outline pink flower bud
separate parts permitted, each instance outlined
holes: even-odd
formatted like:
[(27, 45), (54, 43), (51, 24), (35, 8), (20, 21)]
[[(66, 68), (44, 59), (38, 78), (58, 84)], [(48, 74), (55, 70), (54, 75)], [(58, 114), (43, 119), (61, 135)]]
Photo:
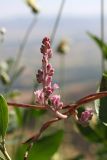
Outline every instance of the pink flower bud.
[(53, 70), (52, 68), (48, 74), (49, 76), (53, 76), (54, 72), (54, 68)]
[(60, 95), (53, 95), (50, 99), (51, 102), (54, 107), (55, 109), (56, 107), (56, 111), (57, 110), (62, 108), (63, 104), (60, 100)]
[(41, 53), (43, 53), (43, 55), (47, 55), (47, 52), (48, 50), (43, 44), (40, 49)]
[(47, 65), (47, 69), (48, 73), (52, 68), (52, 65), (50, 64)]
[(79, 119), (79, 123), (84, 126), (87, 126), (89, 124), (89, 120), (91, 120), (93, 115), (93, 110), (91, 108), (87, 108), (84, 112), (81, 113), (81, 117)]
[(52, 56), (52, 49), (48, 49), (47, 54), (48, 54), (48, 58), (51, 58)]
[(44, 37), (42, 41), (42, 42), (44, 45), (46, 41), (50, 42), (50, 39), (48, 37)]
[(58, 89), (59, 88), (58, 84), (55, 83), (53, 86), (53, 89)]
[(44, 102), (44, 95), (43, 90), (38, 90), (35, 92), (34, 93), (36, 97), (37, 102), (41, 104), (45, 103)]
[(43, 81), (43, 73), (42, 69), (40, 70), (39, 68), (38, 73), (37, 75), (36, 73), (36, 76), (38, 83), (42, 83)]
[(45, 83), (47, 86), (50, 86), (52, 81), (52, 77), (50, 76), (48, 76)]

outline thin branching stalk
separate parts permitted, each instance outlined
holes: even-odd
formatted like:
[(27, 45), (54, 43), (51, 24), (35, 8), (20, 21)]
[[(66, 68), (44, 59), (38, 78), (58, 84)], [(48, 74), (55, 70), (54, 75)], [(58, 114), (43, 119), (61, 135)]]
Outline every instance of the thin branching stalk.
[(0, 145), (0, 150), (4, 156), (6, 160), (11, 160), (11, 159), (6, 149), (5, 144), (5, 140), (3, 139)]
[(37, 22), (37, 16), (34, 16), (31, 22), (26, 31), (21, 43), (19, 47), (18, 53), (17, 54), (15, 66), (17, 67), (18, 66), (20, 61), (25, 48), (29, 37), (31, 33)]
[(55, 24), (54, 24), (53, 28), (50, 39), (51, 40), (51, 44), (53, 44), (54, 39), (58, 28), (59, 22), (60, 21), (63, 10), (66, 0), (61, 0), (61, 4), (59, 9), (58, 14), (56, 18)]
[(27, 149), (24, 155), (24, 160), (28, 160), (29, 151), (30, 151), (33, 146), (33, 143), (31, 143), (27, 148)]
[(47, 106), (44, 106), (39, 104), (35, 105), (29, 104), (20, 103), (12, 102), (7, 102), (8, 105), (11, 106), (25, 108), (29, 108), (42, 110), (47, 109)]

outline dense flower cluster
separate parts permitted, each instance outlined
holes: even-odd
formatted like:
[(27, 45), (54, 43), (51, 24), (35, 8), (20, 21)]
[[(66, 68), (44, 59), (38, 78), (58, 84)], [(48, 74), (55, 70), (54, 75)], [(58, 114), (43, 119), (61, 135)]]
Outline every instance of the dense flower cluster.
[(58, 110), (62, 108), (63, 104), (63, 102), (61, 102), (61, 100), (60, 95), (53, 95), (54, 90), (59, 88), (60, 87), (56, 84), (52, 84), (52, 78), (54, 73), (54, 69), (50, 63), (49, 62), (49, 61), (52, 56), (52, 52), (50, 44), (50, 39), (46, 37), (45, 37), (42, 42), (42, 44), (40, 50), (43, 56), (42, 61), (42, 65), (41, 69), (39, 69), (37, 74), (36, 75), (37, 81), (42, 84), (42, 89), (40, 90), (36, 90), (38, 91), (34, 92), (36, 96), (36, 99), (39, 104), (48, 105), (49, 102), (50, 104), (54, 109), (54, 110)]
[[(58, 84), (52, 84), (52, 80), (54, 73), (54, 69), (50, 63), (49, 61), (52, 57), (52, 50), (50, 44), (50, 39), (47, 37), (45, 37), (42, 42), (41, 49), (40, 47), (40, 52), (41, 52), (43, 57), (42, 58), (42, 66), (40, 70), (39, 68), (37, 75), (36, 73), (36, 78), (38, 83), (42, 84), (42, 89), (40, 89), (34, 92), (34, 93), (36, 97), (36, 102), (42, 105), (49, 106), (52, 111), (60, 118), (67, 118), (67, 115), (60, 113), (59, 110), (61, 110), (63, 106), (63, 101), (62, 103), (60, 95), (54, 95), (54, 91), (59, 88)], [(89, 120), (91, 120), (93, 114), (92, 113), (92, 109), (88, 109), (83, 112), (82, 112), (81, 116), (78, 120), (78, 121), (81, 125), (86, 126), (89, 122)]]

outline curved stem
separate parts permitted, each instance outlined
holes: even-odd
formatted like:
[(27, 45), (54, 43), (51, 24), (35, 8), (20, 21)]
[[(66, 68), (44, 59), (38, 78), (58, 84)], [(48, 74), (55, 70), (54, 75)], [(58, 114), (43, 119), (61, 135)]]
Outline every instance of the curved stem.
[[(103, 49), (104, 37), (104, 0), (101, 0), (101, 18), (100, 22), (101, 26), (100, 25), (101, 30), (101, 34), (102, 46), (102, 51), (103, 53)], [(104, 57), (103, 55), (105, 54), (102, 53), (102, 72), (105, 71)]]
[(3, 139), (0, 145), (0, 150), (4, 156), (6, 160), (11, 160), (11, 159), (6, 149), (5, 144), (5, 140)]
[(37, 16), (35, 16), (28, 27), (22, 41), (21, 45), (19, 47), (18, 53), (17, 54), (15, 66), (18, 66), (21, 58), (24, 50), (29, 37), (37, 21)]
[(65, 3), (66, 0), (61, 0), (61, 3), (58, 13), (55, 23), (53, 27), (53, 30), (52, 31), (50, 41), (51, 39), (51, 45), (53, 43), (56, 33), (59, 23), (62, 13)]
[(47, 109), (47, 106), (40, 105), (38, 104), (39, 105), (34, 105), (21, 103), (11, 102), (7, 102), (8, 105), (13, 106), (24, 108), (27, 108), (38, 109), (42, 110)]
[(104, 0), (101, 0), (101, 38), (104, 43)]

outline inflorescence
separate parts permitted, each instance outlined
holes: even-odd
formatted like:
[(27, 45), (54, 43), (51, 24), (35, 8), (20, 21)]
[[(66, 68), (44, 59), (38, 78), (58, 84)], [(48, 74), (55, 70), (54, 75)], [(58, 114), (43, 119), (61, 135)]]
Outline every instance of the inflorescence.
[[(63, 118), (67, 118), (67, 115), (65, 115), (59, 112), (59, 110), (61, 110), (63, 106), (63, 102), (61, 100), (61, 96), (59, 95), (54, 94), (55, 89), (57, 89), (59, 88), (58, 84), (52, 84), (52, 80), (54, 73), (54, 69), (49, 61), (52, 57), (52, 51), (50, 41), (51, 40), (47, 37), (45, 37), (42, 42), (41, 49), (40, 47), (40, 52), (41, 52), (43, 57), (42, 58), (42, 65), (41, 69), (39, 69), (37, 74), (36, 75), (37, 82), (42, 84), (42, 89), (40, 89), (34, 92), (34, 93), (36, 97), (36, 102), (39, 104), (47, 106), (58, 116), (56, 117)], [(82, 112), (81, 116), (77, 121), (81, 124), (85, 126), (86, 126), (91, 119), (93, 115), (93, 113), (92, 109), (86, 109), (86, 111)]]

